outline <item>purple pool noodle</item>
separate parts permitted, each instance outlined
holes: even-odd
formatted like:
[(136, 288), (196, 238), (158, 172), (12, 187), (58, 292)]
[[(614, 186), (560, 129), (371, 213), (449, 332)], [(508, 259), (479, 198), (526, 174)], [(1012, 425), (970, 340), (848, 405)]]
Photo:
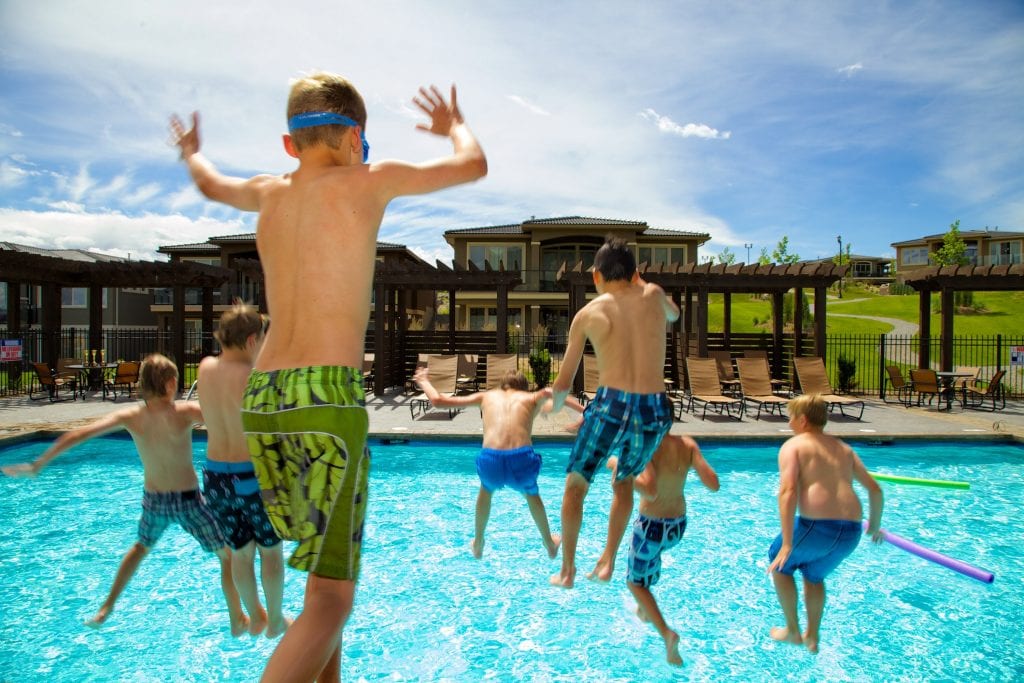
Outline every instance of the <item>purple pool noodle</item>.
[[(928, 549), (889, 531), (882, 529), (883, 538), (889, 543), (910, 553), (982, 582), (991, 584), (994, 580), (994, 574), (934, 551)], [(864, 520), (863, 527), (867, 529), (868, 523)]]

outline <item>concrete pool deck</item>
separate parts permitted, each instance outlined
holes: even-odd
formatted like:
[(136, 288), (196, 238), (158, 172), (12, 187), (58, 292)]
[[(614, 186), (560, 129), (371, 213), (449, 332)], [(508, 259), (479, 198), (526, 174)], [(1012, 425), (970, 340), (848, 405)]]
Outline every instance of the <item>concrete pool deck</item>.
[[(907, 408), (895, 403), (886, 404), (876, 398), (866, 398), (863, 420), (841, 416), (837, 410), (831, 415), (827, 432), (852, 440), (897, 439), (992, 439), (1024, 442), (1024, 401), (1008, 401), (1005, 409), (994, 412), (962, 408), (955, 402), (952, 411), (940, 411), (928, 406)], [(87, 399), (50, 404), (47, 400), (33, 401), (24, 396), (0, 398), (0, 444), (67, 430), (130, 404), (130, 400), (103, 401), (98, 394)], [(479, 438), (482, 432), (480, 413), (476, 408), (463, 410), (450, 419), (447, 410), (435, 409), (412, 420), (409, 407), (410, 398), (397, 390), (379, 397), (371, 396), (367, 403), (371, 435), (380, 438)], [(754, 419), (755, 411), (746, 414), (741, 421), (710, 413), (705, 421), (697, 414), (684, 412), (682, 420), (675, 423), (671, 432), (690, 435), (698, 439), (782, 440), (789, 435), (787, 418), (776, 415)], [(538, 438), (574, 438), (564, 428), (575, 419), (575, 413), (565, 409), (561, 414), (536, 419), (534, 434)]]

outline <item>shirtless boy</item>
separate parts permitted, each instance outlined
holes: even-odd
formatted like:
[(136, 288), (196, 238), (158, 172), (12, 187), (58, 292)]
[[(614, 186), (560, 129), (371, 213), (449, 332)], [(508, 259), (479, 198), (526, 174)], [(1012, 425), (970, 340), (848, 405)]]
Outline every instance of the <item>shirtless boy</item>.
[(658, 285), (645, 282), (637, 275), (633, 250), (622, 240), (609, 236), (595, 256), (593, 278), (599, 295), (578, 312), (571, 323), (563, 364), (552, 386), (555, 411), (559, 410), (570, 390), (588, 338), (595, 351), (599, 375), (599, 390), (584, 414), (584, 420), (571, 451), (561, 511), (563, 549), (561, 571), (550, 578), (551, 585), (573, 588), (576, 572), (575, 557), (582, 520), (583, 503), (596, 470), (612, 455), (621, 449), (615, 480), (605, 548), (589, 578), (607, 582), (613, 574), (615, 558), (633, 507), (633, 478), (644, 470), (652, 454), (672, 425), (672, 408), (664, 388), (666, 324), (678, 320), (679, 310)]
[(171, 127), (196, 186), (209, 198), (247, 211), (258, 211), (257, 247), (264, 272), (268, 307), (274, 323), (259, 354), (243, 403), (243, 422), (266, 510), (279, 537), (300, 542), (288, 563), (308, 573), (303, 611), (282, 637), (263, 674), (263, 681), (339, 681), (342, 630), (350, 614), (358, 575), (370, 458), (366, 443), (368, 424), (361, 370), (375, 264), (377, 235), (386, 206), (394, 197), (427, 193), (482, 178), (487, 170), (485, 156), (460, 114), (453, 85), (449, 103), (436, 88), (422, 89), (413, 101), (430, 119), (416, 128), (452, 140), (453, 154), (421, 164), (390, 160), (367, 164), (366, 109), (361, 95), (350, 82), (338, 75), (320, 72), (293, 81), (287, 107), (289, 133), (283, 137), (286, 152), (299, 160), (297, 170), (281, 175), (260, 175), (247, 179), (223, 176), (199, 152), (198, 116), (189, 130), (175, 117)]
[[(284, 569), (281, 539), (276, 535), (264, 509), (241, 421), (241, 406), (249, 375), (264, 336), (265, 321), (254, 306), (237, 303), (221, 315), (215, 336), (221, 347), (221, 355), (204, 357), (198, 366), (199, 398), (208, 434), (206, 462), (203, 475), (205, 499), (221, 527), (232, 553), (232, 578), (250, 618), (249, 631), (253, 636), (264, 632), (269, 639), (282, 635), (289, 622), (282, 614)], [(257, 549), (260, 555), (261, 580), (267, 605), (266, 609), (261, 605), (256, 582), (254, 565)]]
[(105, 622), (142, 561), (172, 521), (196, 538), (205, 552), (216, 552), (221, 566), (221, 582), (230, 615), (232, 635), (239, 636), (249, 627), (231, 578), (231, 556), (216, 521), (200, 494), (192, 459), (192, 433), (194, 425), (203, 422), (203, 416), (196, 402), (174, 402), (178, 384), (177, 368), (170, 360), (158, 353), (145, 358), (140, 369), (139, 392), (145, 403), (124, 408), (62, 435), (34, 462), (4, 467), (3, 472), (10, 476), (34, 476), (53, 459), (76, 445), (122, 428), (127, 430), (135, 443), (144, 470), (144, 489), (137, 541), (125, 554), (106, 600), (86, 625), (96, 627)]
[[(528, 392), (528, 382), (520, 371), (507, 371), (498, 387), (487, 391), (458, 396), (440, 394), (429, 380), (428, 370), (424, 367), (418, 370), (414, 378), (435, 407), (461, 407), (479, 404), (482, 413), (483, 431), (482, 451), (475, 460), (480, 483), (475, 516), (475, 534), (472, 544), (472, 552), (475, 558), (482, 557), (485, 541), (484, 534), (489, 519), (493, 492), (506, 486), (523, 494), (550, 558), (556, 557), (560, 537), (550, 532), (546, 511), (538, 489), (537, 480), (542, 463), (541, 456), (534, 451), (532, 443), (532, 430), (535, 418), (549, 401), (551, 394), (550, 388), (534, 392)], [(569, 406), (582, 411), (582, 406), (571, 397), (568, 401)]]
[[(654, 626), (664, 640), (668, 663), (679, 666), (683, 663), (678, 650), (679, 636), (667, 624), (650, 589), (660, 578), (662, 552), (673, 548), (681, 541), (687, 527), (687, 507), (684, 490), (688, 473), (691, 469), (697, 472), (702, 484), (712, 491), (719, 491), (719, 477), (704, 458), (696, 442), (691, 437), (668, 434), (664, 438), (643, 472), (635, 478), (634, 486), (641, 496), (638, 516), (634, 523), (628, 562), (627, 584), (637, 603), (637, 615)], [(608, 460), (608, 467), (614, 471), (618, 460), (613, 457)]]
[[(867, 491), (869, 499), (869, 520), (866, 532), (878, 544), (883, 538), (880, 526), (884, 495), (855, 452), (843, 441), (824, 433), (827, 417), (827, 404), (819, 395), (800, 395), (788, 402), (789, 424), (795, 434), (782, 445), (778, 456), (780, 475), (778, 506), (782, 531), (769, 548), (769, 569), (785, 619), (785, 626), (772, 628), (769, 635), (777, 641), (806, 646), (813, 654), (818, 651), (820, 625), (825, 605), (825, 579), (858, 545), (862, 531), (862, 505), (851, 484), (855, 478)], [(802, 572), (806, 607), (807, 629), (801, 634), (797, 610), (797, 590), (793, 574), (798, 569)]]

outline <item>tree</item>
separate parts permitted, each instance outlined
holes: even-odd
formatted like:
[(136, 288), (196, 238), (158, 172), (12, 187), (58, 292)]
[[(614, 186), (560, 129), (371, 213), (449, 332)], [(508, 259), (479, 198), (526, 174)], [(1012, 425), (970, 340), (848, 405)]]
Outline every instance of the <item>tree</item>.
[(760, 254), (757, 260), (758, 265), (767, 265), (772, 262), (766, 247), (762, 247)]
[(943, 246), (930, 255), (932, 259), (938, 266), (963, 265), (967, 265), (969, 261), (966, 244), (961, 237), (959, 229), (960, 221), (956, 220), (950, 227), (949, 231), (944, 235)]
[(799, 254), (788, 254), (788, 236), (783, 236), (778, 243), (775, 249), (772, 253), (773, 262), (777, 264), (796, 264), (800, 259)]
[(721, 264), (730, 265), (734, 263), (736, 258), (735, 254), (733, 254), (729, 248), (725, 247), (716, 257), (717, 263)]

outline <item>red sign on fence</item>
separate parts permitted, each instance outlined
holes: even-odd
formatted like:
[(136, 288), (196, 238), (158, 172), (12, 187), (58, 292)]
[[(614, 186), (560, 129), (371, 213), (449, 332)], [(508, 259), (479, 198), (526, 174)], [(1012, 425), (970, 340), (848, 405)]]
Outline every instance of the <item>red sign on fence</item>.
[(0, 340), (0, 362), (20, 362), (22, 359), (22, 347), (21, 340)]

